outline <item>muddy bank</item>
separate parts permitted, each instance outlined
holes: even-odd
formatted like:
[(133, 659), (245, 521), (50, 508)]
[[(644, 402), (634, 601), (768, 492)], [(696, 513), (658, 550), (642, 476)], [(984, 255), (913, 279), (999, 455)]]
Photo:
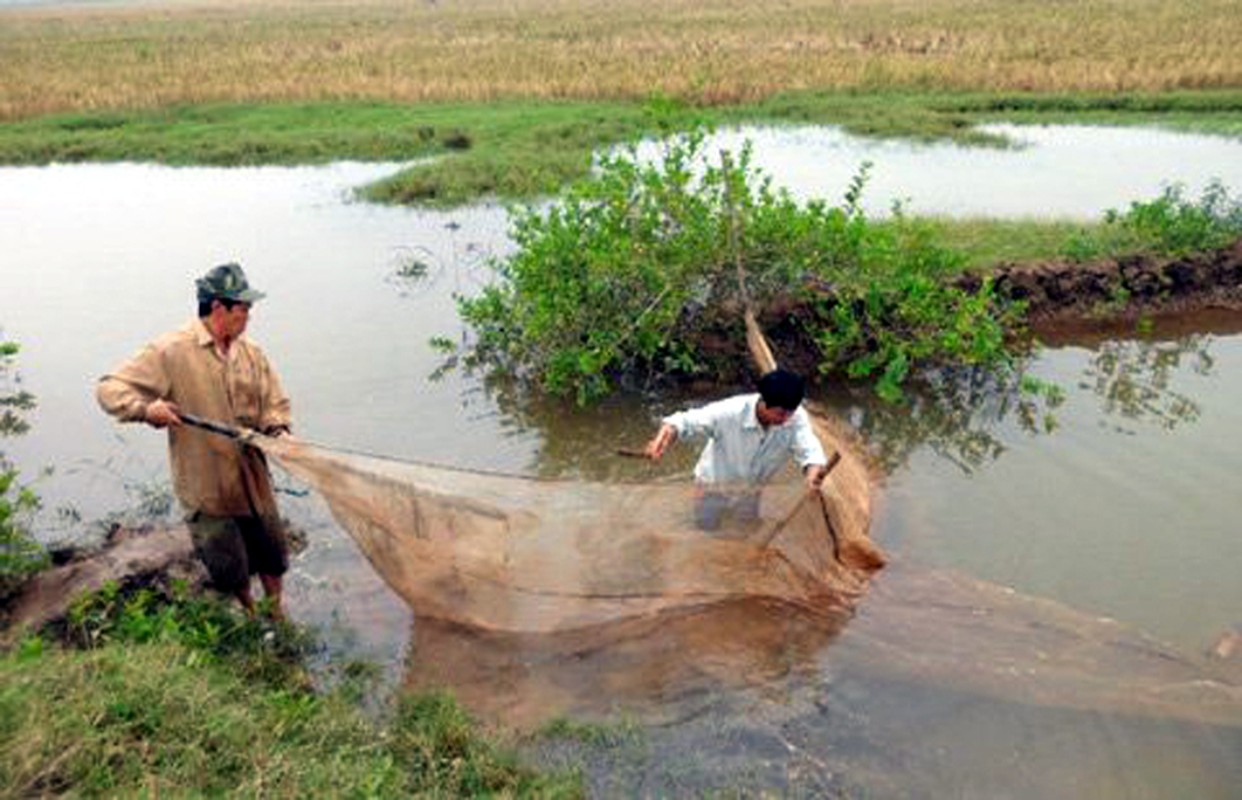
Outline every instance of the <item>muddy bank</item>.
[(87, 592), (96, 591), (108, 582), (124, 585), (154, 583), (169, 584), (175, 580), (184, 580), (193, 591), (201, 590), (207, 583), (207, 573), (195, 556), (188, 530), (184, 526), (162, 527), (145, 526), (136, 528), (114, 527), (98, 547), (84, 548), (66, 555), (63, 563), (33, 576), (0, 612), (0, 646), (8, 646), (26, 631), (35, 631), (64, 617), (74, 600)]
[[(1173, 258), (1137, 255), (1086, 263), (1055, 261), (1025, 264), (1001, 264), (988, 272), (1000, 297), (1026, 303), (1028, 323), (1041, 339), (1089, 337), (1103, 333), (1133, 332), (1142, 319), (1165, 324), (1189, 319), (1191, 328), (1201, 327), (1205, 316), (1232, 319), (1233, 330), (1242, 307), (1242, 240), (1219, 250)], [(810, 377), (819, 375), (820, 351), (808, 331), (818, 326), (816, 306), (831, 306), (834, 296), (824, 287), (809, 300), (790, 296), (770, 302), (758, 312), (758, 320), (774, 350), (781, 354), (781, 364)], [(716, 379), (712, 384), (747, 384), (754, 379), (745, 369), (746, 344), (738, 334), (743, 308), (728, 299), (697, 329), (701, 355)], [(955, 281), (957, 286), (973, 293), (982, 286), (983, 274), (968, 274)], [(1218, 328), (1220, 319), (1205, 324)]]
[[(1138, 255), (1087, 263), (1053, 261), (1035, 264), (1003, 264), (992, 271), (996, 291), (1003, 297), (1027, 303), (1031, 323), (1039, 328), (1084, 321), (1135, 320), (1145, 316), (1190, 313), (1212, 309), (1242, 310), (1242, 239), (1230, 246), (1219, 250), (1173, 258)], [(980, 276), (969, 276), (958, 284), (969, 290), (977, 289), (981, 282)]]
[[(13, 596), (0, 604), (0, 647), (8, 647), (25, 633), (65, 619), (75, 600), (87, 593), (97, 591), (107, 583), (114, 583), (123, 588), (151, 586), (164, 590), (163, 594), (171, 597), (173, 584), (183, 583), (192, 594), (213, 590), (209, 574), (196, 555), (188, 528), (183, 524), (145, 523), (132, 525), (114, 524), (99, 541), (65, 547), (52, 553), (52, 567), (30, 577)], [(307, 547), (306, 531), (289, 524), (286, 528), (291, 558), (300, 553)]]

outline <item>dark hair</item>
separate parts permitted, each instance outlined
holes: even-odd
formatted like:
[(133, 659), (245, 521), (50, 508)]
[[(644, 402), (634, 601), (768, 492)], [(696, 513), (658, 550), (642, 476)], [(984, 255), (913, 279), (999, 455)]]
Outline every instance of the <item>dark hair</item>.
[(227, 310), (231, 310), (234, 306), (243, 302), (243, 301), (220, 297), (212, 297), (199, 300), (197, 305), (198, 309), (198, 317), (203, 318), (210, 315), (213, 303), (218, 302)]
[(778, 368), (763, 375), (758, 382), (758, 390), (766, 406), (780, 408), (793, 411), (799, 407), (805, 395), (805, 382), (801, 376), (790, 371)]

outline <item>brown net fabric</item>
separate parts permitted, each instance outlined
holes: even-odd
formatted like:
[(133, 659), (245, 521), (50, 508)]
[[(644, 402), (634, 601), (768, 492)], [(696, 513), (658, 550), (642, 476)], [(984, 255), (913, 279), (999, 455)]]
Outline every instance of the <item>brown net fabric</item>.
[(730, 520), (712, 534), (699, 529), (695, 519), (696, 488), (690, 484), (556, 481), (453, 469), (342, 452), (302, 441), (251, 437), (251, 442), (321, 494), (379, 574), (416, 612), (487, 629), (545, 633), (596, 625), (636, 616), (751, 597), (764, 597), (822, 611), (851, 609), (883, 558), (869, 541), (870, 481), (862, 457), (830, 419), (815, 412), (816, 428), (827, 451), (843, 455), (819, 494), (809, 493), (795, 474), (762, 488), (758, 519)]
[(866, 571), (842, 563), (819, 498), (808, 494), (796, 478), (769, 486), (762, 493), (757, 521), (727, 521), (712, 535), (696, 527), (694, 489), (689, 485), (628, 483), (614, 484), (543, 480), (449, 469), (344, 453), (307, 443), (265, 439), (260, 445), (288, 471), (318, 490), (383, 579), (419, 613), (490, 629), (547, 632), (588, 626), (684, 606), (721, 602), (746, 596), (766, 596), (801, 605), (826, 608), (852, 604), (864, 587)]

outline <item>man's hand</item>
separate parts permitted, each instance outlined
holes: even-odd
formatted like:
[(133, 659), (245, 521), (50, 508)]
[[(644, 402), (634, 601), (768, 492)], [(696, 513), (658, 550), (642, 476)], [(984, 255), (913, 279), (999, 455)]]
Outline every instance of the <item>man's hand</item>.
[(659, 460), (667, 449), (677, 439), (677, 433), (675, 428), (671, 425), (667, 424), (663, 424), (658, 432), (647, 444), (644, 449), (644, 454), (650, 459), (655, 460)]
[(804, 468), (804, 475), (806, 480), (807, 486), (810, 491), (819, 491), (823, 483), (827, 476), (838, 463), (841, 459), (841, 453), (838, 451), (833, 453), (829, 456), (827, 464), (823, 465), (812, 464)]
[(156, 428), (176, 427), (182, 424), (179, 414), (179, 407), (174, 403), (160, 398), (147, 405), (145, 412), (145, 421)]

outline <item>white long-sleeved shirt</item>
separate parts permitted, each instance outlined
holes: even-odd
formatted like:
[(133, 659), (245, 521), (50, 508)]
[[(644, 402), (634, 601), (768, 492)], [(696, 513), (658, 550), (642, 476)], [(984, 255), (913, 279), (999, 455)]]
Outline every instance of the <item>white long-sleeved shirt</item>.
[(709, 439), (694, 469), (695, 480), (701, 483), (743, 482), (757, 484), (768, 481), (792, 456), (802, 468), (814, 464), (825, 465), (827, 460), (821, 444), (812, 430), (807, 412), (800, 406), (783, 425), (763, 427), (756, 416), (756, 408), (761, 396), (756, 393), (735, 396), (665, 417), (662, 422), (675, 428), (679, 439), (705, 436)]

